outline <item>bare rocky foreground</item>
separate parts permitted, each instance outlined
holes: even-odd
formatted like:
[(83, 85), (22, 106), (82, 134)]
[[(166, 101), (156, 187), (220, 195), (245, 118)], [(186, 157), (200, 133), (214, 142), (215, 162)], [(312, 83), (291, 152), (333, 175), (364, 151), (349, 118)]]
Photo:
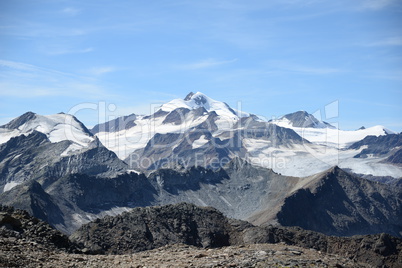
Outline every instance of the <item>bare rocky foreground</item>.
[(338, 255), (326, 254), (320, 252), (312, 249), (308, 249), (280, 244), (258, 244), (243, 246), (231, 246), (213, 249), (205, 249), (181, 244), (165, 246), (157, 249), (130, 254), (118, 255), (94, 255), (72, 254), (63, 252), (51, 251), (38, 244), (33, 244), (27, 241), (16, 241), (12, 239), (1, 239), (0, 264), (1, 267), (103, 267), (107, 268), (112, 267), (373, 267), (367, 264), (359, 263), (352, 260)]
[(181, 203), (181, 204), (157, 207), (138, 208), (116, 217), (107, 217), (85, 225), (69, 238), (51, 227), (46, 223), (30, 216), (24, 211), (0, 206), (0, 267), (385, 267), (402, 267), (402, 240), (385, 234), (360, 236), (346, 238), (326, 236), (316, 232), (306, 231), (299, 228), (271, 227), (263, 228), (254, 226), (246, 222), (228, 219), (215, 209), (197, 207), (191, 204)]

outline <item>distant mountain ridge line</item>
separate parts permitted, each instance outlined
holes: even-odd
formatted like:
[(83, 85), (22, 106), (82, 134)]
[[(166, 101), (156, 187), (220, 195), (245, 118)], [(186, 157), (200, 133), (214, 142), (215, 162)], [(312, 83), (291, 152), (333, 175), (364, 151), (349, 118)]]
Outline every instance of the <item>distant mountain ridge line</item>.
[[(131, 115), (120, 117), (93, 127), (90, 131), (74, 116), (63, 114), (42, 116), (29, 112), (0, 127), (0, 144), (4, 144), (10, 138), (17, 135), (27, 135), (34, 130), (44, 133), (52, 143), (67, 140), (73, 143), (60, 154), (66, 156), (79, 153), (93, 147), (99, 142), (128, 164), (130, 169), (146, 172), (166, 167), (201, 165), (207, 167), (218, 168), (234, 157), (244, 158), (255, 164), (270, 168), (283, 174), (294, 176), (308, 176), (326, 170), (332, 166), (337, 165), (363, 175), (402, 177), (402, 169), (396, 168), (400, 159), (398, 152), (391, 155), (391, 151), (385, 148), (386, 154), (377, 155), (373, 158), (354, 157), (364, 150), (363, 147), (350, 147), (354, 143), (360, 141), (369, 135), (380, 136), (390, 135), (390, 131), (380, 126), (352, 131), (339, 130), (304, 111), (295, 112), (267, 122), (254, 115), (232, 109), (226, 103), (214, 100), (201, 93), (189, 93), (184, 99), (176, 99), (164, 104), (154, 113), (147, 116)], [(349, 160), (353, 157), (360, 160)], [(221, 161), (222, 165), (215, 165)]]
[[(400, 187), (372, 182), (349, 174), (338, 168), (333, 168), (322, 173), (305, 178), (300, 178), (284, 176), (271, 170), (252, 165), (239, 157), (227, 164), (224, 169), (213, 170), (194, 166), (188, 169), (160, 169), (147, 175), (134, 173), (118, 175), (114, 178), (104, 178), (91, 175), (72, 174), (55, 180), (51, 178), (40, 180), (41, 184), (34, 180), (23, 183), (0, 195), (0, 203), (17, 206), (50, 223), (65, 232), (70, 232), (85, 223), (103, 215), (115, 215), (133, 207), (170, 204), (184, 201), (203, 206), (212, 206), (235, 218), (250, 220), (253, 224), (263, 225), (274, 223), (290, 226), (295, 225), (333, 235), (346, 235), (374, 233), (384, 231), (397, 236), (402, 236), (398, 213), (401, 196)], [(341, 200), (354, 200), (356, 206), (350, 206)], [(333, 222), (329, 221), (327, 211), (331, 212)], [(322, 198), (329, 195), (329, 202), (323, 202)], [(308, 212), (305, 206), (318, 208)], [(295, 217), (298, 213), (303, 213), (304, 217)], [(334, 193), (329, 189), (337, 189)], [(387, 204), (384, 209), (382, 203)], [(307, 222), (302, 219), (309, 218)]]

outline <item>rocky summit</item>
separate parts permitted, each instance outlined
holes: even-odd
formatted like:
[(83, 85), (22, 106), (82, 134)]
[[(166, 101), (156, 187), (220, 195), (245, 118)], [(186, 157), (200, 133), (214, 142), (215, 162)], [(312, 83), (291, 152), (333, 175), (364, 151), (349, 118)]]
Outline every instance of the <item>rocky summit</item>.
[(105, 218), (96, 220), (83, 226), (73, 234), (70, 238), (75, 242), (82, 245), (92, 251), (117, 254), (135, 252), (159, 247), (164, 245), (181, 243), (206, 248), (227, 246), (240, 243), (236, 239), (236, 235), (228, 219), (221, 213), (215, 209), (211, 208), (199, 208), (194, 205), (186, 203), (181, 203), (176, 205), (169, 205), (161, 207), (156, 207), (136, 208), (130, 211), (114, 217), (106, 216)]
[[(314, 252), (322, 252), (341, 256), (349, 261), (338, 265), (352, 267), (370, 265), (377, 267), (398, 267), (402, 262), (402, 240), (386, 234), (362, 236), (356, 236), (347, 238), (327, 236), (319, 233), (292, 227), (258, 227), (244, 221), (229, 219), (215, 209), (208, 207), (198, 207), (191, 204), (181, 203), (181, 204), (156, 207), (137, 208), (115, 217), (106, 217), (84, 225), (70, 237), (72, 241), (89, 252), (105, 254), (131, 254), (136, 252), (158, 248), (164, 246), (164, 249), (171, 248), (167, 245), (183, 244), (211, 250), (207, 254), (203, 253), (198, 258), (220, 255), (215, 252), (223, 252), (217, 248), (232, 246), (225, 251), (230, 255), (231, 251), (246, 246), (253, 248), (258, 251), (265, 251), (265, 253), (258, 253), (249, 249), (247, 254), (261, 254), (260, 258), (252, 257), (244, 262), (244, 266), (248, 267), (261, 265), (274, 264), (274, 260), (267, 257), (271, 254), (299, 255), (306, 254), (304, 250), (298, 253), (291, 252), (283, 246), (280, 254), (265, 244), (279, 244), (306, 249), (310, 249)], [(322, 264), (312, 263), (296, 262), (291, 265), (308, 266)], [(289, 262), (280, 262), (283, 266), (290, 265)], [(223, 257), (219, 262), (228, 259)], [(230, 262), (223, 262), (229, 265)]]

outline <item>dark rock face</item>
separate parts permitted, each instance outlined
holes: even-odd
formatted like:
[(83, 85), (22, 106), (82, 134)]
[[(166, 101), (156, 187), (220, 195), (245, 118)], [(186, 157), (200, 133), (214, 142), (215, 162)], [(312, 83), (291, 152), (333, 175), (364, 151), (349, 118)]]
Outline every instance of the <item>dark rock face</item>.
[(194, 117), (195, 118), (205, 115), (207, 115), (208, 113), (209, 116), (212, 115), (212, 117), (217, 116), (216, 112), (215, 111), (209, 112), (203, 107), (199, 107), (197, 108), (196, 108), (190, 111), (191, 113)]
[(297, 191), (285, 199), (284, 204), (277, 215), (279, 223), (286, 226), (299, 226), (303, 228), (320, 232), (330, 235), (336, 235), (347, 236), (359, 234), (368, 234), (386, 232), (396, 236), (402, 236), (402, 208), (400, 205), (402, 198), (402, 192), (400, 187), (393, 187), (353, 176), (336, 167), (335, 167), (322, 178), (309, 187), (304, 188)]
[(286, 146), (294, 144), (298, 144), (309, 143), (309, 141), (305, 140), (294, 131), (290, 129), (281, 127), (270, 123), (257, 121), (253, 115), (249, 117), (244, 117), (239, 120), (236, 125), (236, 128), (241, 129), (241, 131), (236, 131), (241, 138), (248, 138), (261, 139), (271, 141), (272, 147), (277, 147), (282, 145)]
[(35, 131), (27, 136), (23, 135), (12, 138), (7, 142), (0, 145), (0, 188), (10, 182), (14, 182), (21, 183), (25, 181), (51, 177), (56, 178), (62, 177), (74, 173), (80, 173), (101, 176), (112, 176), (127, 169), (127, 165), (122, 161), (112, 152), (107, 149), (101, 144), (97, 140), (92, 144), (92, 148), (66, 156), (62, 156), (62, 153), (71, 145), (71, 141), (64, 141), (56, 143), (51, 143), (45, 134)]
[(14, 209), (11, 207), (0, 205), (0, 237), (4, 238), (8, 238), (12, 237), (16, 239), (24, 239), (32, 243), (37, 243), (42, 245), (48, 249), (55, 250), (62, 250), (68, 252), (73, 252), (78, 249), (69, 241), (68, 237), (62, 234), (48, 225), (48, 224), (29, 215), (26, 211)]
[(386, 162), (392, 163), (395, 164), (402, 164), (402, 149), (397, 150), (395, 153), (394, 153), (389, 156), (386, 160)]
[(299, 111), (294, 113), (288, 114), (282, 117), (287, 119), (291, 122), (293, 127), (308, 128), (320, 128), (327, 127), (334, 128), (333, 126), (328, 123), (319, 121), (312, 115), (304, 111)]
[(201, 106), (207, 103), (207, 100), (202, 96), (198, 96), (195, 98), (192, 97), (192, 100), (193, 98), (196, 104)]
[(90, 131), (91, 133), (95, 135), (96, 133), (103, 132), (116, 132), (133, 127), (136, 125), (134, 121), (135, 121), (137, 117), (135, 114), (130, 114), (132, 115), (124, 116), (120, 117), (110, 121), (94, 126)]
[(362, 140), (351, 145), (348, 149), (358, 149), (364, 146), (369, 146), (364, 149), (358, 154), (353, 157), (358, 158), (366, 158), (370, 154), (377, 156), (385, 156), (390, 153), (393, 154), (385, 161), (392, 163), (401, 164), (402, 162), (400, 150), (402, 146), (402, 134), (387, 134), (389, 135), (375, 136), (367, 136)]
[(272, 124), (268, 124), (263, 122), (254, 122), (249, 124), (247, 129), (243, 130), (240, 132), (243, 138), (251, 138), (269, 140), (273, 145), (275, 147), (282, 145), (301, 144), (306, 143), (310, 143), (298, 135), (295, 131)]
[(284, 243), (288, 245), (314, 249), (322, 252), (341, 255), (358, 262), (369, 264), (374, 267), (398, 267), (402, 262), (402, 240), (386, 234), (356, 236), (347, 238), (327, 236), (323, 234), (298, 228), (276, 227), (271, 226), (263, 227), (256, 227), (246, 222), (226, 218), (217, 210), (207, 207), (197, 207), (191, 204), (181, 203), (181, 204), (158, 207), (136, 208), (131, 211), (115, 217), (106, 217), (84, 225), (69, 238), (91, 252), (119, 254), (136, 252), (171, 244), (181, 243), (194, 246), (211, 248), (232, 245), (240, 245), (268, 243)]
[(321, 233), (309, 231), (293, 227), (289, 228), (283, 227), (275, 227), (269, 226), (264, 228), (258, 227), (252, 227), (246, 228), (243, 232), (243, 241), (245, 244), (250, 243), (277, 243), (282, 242), (291, 245), (309, 248), (332, 254), (337, 254), (346, 257), (355, 261), (364, 263), (372, 267), (400, 267), (402, 264), (402, 239), (393, 237), (387, 234), (367, 235), (363, 236), (343, 237), (327, 236)]
[(153, 138), (149, 141), (144, 149), (144, 157), (148, 157), (155, 155), (157, 159), (158, 154), (159, 155), (163, 155), (165, 150), (173, 151), (172, 150), (171, 148), (178, 144), (182, 138), (183, 134), (176, 133), (172, 133), (160, 134), (158, 133), (153, 136)]
[[(215, 164), (221, 162), (225, 164), (235, 157), (245, 157), (247, 151), (243, 145), (243, 139), (249, 138), (270, 141), (272, 147), (289, 146), (296, 144), (307, 144), (309, 142), (298, 135), (295, 131), (272, 124), (264, 122), (257, 122), (253, 117), (241, 118), (239, 122), (235, 124), (235, 130), (222, 132), (218, 137), (214, 137), (212, 133), (218, 129), (215, 123), (217, 116), (215, 112), (208, 113), (208, 117), (204, 122), (192, 129), (184, 133), (156, 133), (143, 149), (136, 150), (128, 157), (125, 160), (130, 167), (144, 171), (151, 170), (157, 170), (161, 168), (174, 168), (182, 164), (187, 168), (193, 166), (203, 166), (204, 168), (219, 169), (225, 165), (219, 164)], [(199, 146), (194, 146), (200, 138), (206, 142)], [(167, 118), (173, 113), (175, 114), (176, 109), (165, 118)], [(144, 158), (148, 161), (137, 161)], [(175, 123), (175, 119), (169, 123)]]
[[(0, 145), (0, 161), (5, 159), (8, 155), (12, 153), (17, 155), (23, 152), (23, 148), (31, 149), (31, 144), (35, 147), (39, 147), (43, 144), (47, 143), (51, 143), (48, 140), (46, 135), (42, 133), (35, 131), (34, 131), (28, 136), (23, 135), (11, 138), (8, 142)], [(67, 147), (67, 146), (64, 146), (63, 149)], [(71, 143), (67, 142), (67, 145)], [(29, 154), (33, 154), (30, 151)], [(36, 156), (34, 156), (30, 158), (34, 158)]]
[(158, 111), (151, 115), (145, 116), (144, 115), (143, 119), (156, 118), (164, 116), (168, 114), (169, 112), (164, 111), (160, 109)]
[(24, 124), (29, 121), (35, 118), (36, 116), (36, 114), (32, 112), (27, 112), (17, 118), (14, 119), (7, 124), (2, 126), (0, 126), (2, 128), (12, 129), (16, 129)]
[[(225, 215), (239, 219), (247, 219), (256, 212), (270, 207), (269, 213), (272, 219), (281, 203), (298, 181), (300, 179), (290, 177), (282, 176), (270, 170), (254, 166), (241, 159), (237, 158), (232, 160), (222, 169), (215, 170), (207, 169), (200, 167), (192, 167), (187, 170), (180, 170), (162, 169), (151, 173), (148, 177), (149, 180), (154, 187), (157, 193), (156, 199), (154, 204), (164, 205), (182, 202), (189, 202), (201, 206), (212, 206), (223, 212)], [(253, 223), (260, 224), (270, 220), (259, 218)]]
[[(210, 112), (208, 112), (208, 116), (206, 120), (205, 121), (194, 128), (194, 131), (198, 131), (202, 132), (206, 131), (207, 132), (214, 132), (218, 130), (218, 126), (215, 123), (218, 117), (217, 113), (214, 111)], [(194, 110), (193, 111), (194, 115), (196, 116), (200, 116), (207, 112), (204, 107), (201, 107)]]
[(181, 204), (158, 207), (136, 208), (131, 211), (115, 217), (106, 217), (83, 226), (72, 235), (71, 239), (77, 243), (80, 243), (92, 250), (116, 254), (140, 251), (154, 248), (169, 244), (182, 243), (202, 247), (220, 247), (229, 245), (231, 228), (227, 218), (220, 212), (212, 208), (200, 208), (190, 204), (182, 203)]
[(0, 203), (4, 205), (11, 205), (20, 209), (27, 211), (31, 215), (37, 218), (52, 224), (55, 225), (64, 223), (63, 213), (57, 205), (55, 199), (44, 191), (40, 184), (34, 180), (32, 180), (16, 187), (10, 191), (8, 191), (0, 195)]
[(179, 172), (174, 170), (168, 169), (161, 169), (157, 171), (150, 174), (148, 178), (151, 183), (153, 184), (156, 189), (165, 191), (171, 194), (176, 195), (183, 191), (197, 191), (201, 189), (202, 184), (207, 184), (214, 185), (221, 182), (224, 180), (229, 178), (226, 172), (222, 170), (214, 171), (200, 167), (192, 167), (184, 172)]
[[(122, 207), (127, 208), (149, 205), (155, 201), (156, 192), (145, 176), (133, 173), (129, 174), (123, 174), (115, 178), (105, 178), (90, 176), (83, 174), (73, 174), (57, 179), (51, 178), (41, 179), (42, 187), (36, 180), (31, 180), (19, 185), (0, 195), (0, 204), (10, 205), (27, 211), (33, 216), (46, 221), (54, 227), (65, 233), (70, 233), (75, 230), (83, 224), (94, 218), (104, 216), (104, 211), (113, 211), (113, 209)], [(126, 209), (120, 209), (120, 213)]]
[(46, 166), (46, 177), (61, 177), (65, 176), (69, 174), (83, 174), (106, 177), (110, 177), (114, 176), (120, 172), (124, 172), (127, 168), (127, 165), (117, 157), (115, 153), (109, 150), (100, 143), (98, 145), (91, 149), (85, 151), (81, 153), (75, 154), (61, 158), (54, 166)]
[(296, 127), (312, 127), (318, 124), (318, 120), (313, 117), (310, 117), (310, 116), (307, 112), (303, 111), (299, 111), (297, 112), (285, 115), (284, 118), (286, 118), (290, 121), (291, 121), (293, 126)]
[(53, 163), (56, 159), (60, 158), (60, 154), (71, 144), (69, 141), (65, 141), (53, 144), (47, 139), (46, 135), (36, 131), (35, 131), (27, 136), (23, 135), (12, 138), (6, 143), (0, 145), (0, 185), (3, 186), (8, 182), (16, 179), (20, 182), (41, 177), (46, 172), (40, 168), (45, 163)]
[(186, 108), (178, 108), (174, 110), (167, 115), (162, 123), (165, 124), (172, 124), (179, 125), (183, 123), (186, 115), (187, 114), (191, 111), (190, 110)]
[(183, 99), (186, 101), (192, 100), (191, 99), (195, 93), (191, 92)]
[[(182, 133), (177, 133), (155, 134), (153, 138), (149, 141), (144, 149), (136, 150), (125, 160), (131, 168), (135, 168), (141, 170), (154, 170), (171, 168), (175, 168), (179, 166), (183, 166), (187, 168), (194, 166), (201, 166), (205, 168), (219, 169), (223, 165), (216, 165), (212, 166), (211, 162), (225, 158), (227, 163), (230, 159), (230, 152), (240, 149), (234, 145), (232, 141), (222, 141), (218, 138), (213, 138), (211, 133), (205, 129), (197, 131)], [(202, 139), (204, 143), (194, 148), (195, 141)], [(141, 159), (146, 159), (146, 161)]]
[(360, 174), (352, 172), (350, 169), (342, 169), (346, 172), (352, 175), (372, 181), (378, 182), (378, 183), (391, 185), (391, 187), (398, 187), (402, 186), (402, 181), (400, 178), (396, 178), (389, 176), (374, 176), (370, 174)]
[(129, 206), (133, 207), (150, 205), (154, 198), (155, 192), (148, 180), (143, 174), (139, 175), (135, 173), (123, 174), (113, 178), (102, 178), (80, 174), (75, 174), (64, 177), (58, 180), (46, 188), (50, 195), (55, 196), (64, 203), (69, 203), (72, 208), (69, 213), (82, 211), (96, 214), (114, 207), (122, 207)]

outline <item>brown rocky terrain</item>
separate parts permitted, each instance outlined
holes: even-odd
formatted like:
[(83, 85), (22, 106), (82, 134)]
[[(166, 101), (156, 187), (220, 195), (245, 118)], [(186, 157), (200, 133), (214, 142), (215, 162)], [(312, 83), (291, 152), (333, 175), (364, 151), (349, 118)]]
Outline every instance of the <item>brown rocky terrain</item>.
[(144, 251), (136, 253), (119, 255), (94, 255), (74, 254), (63, 252), (49, 250), (36, 244), (32, 244), (26, 241), (12, 241), (2, 238), (0, 241), (1, 245), (0, 256), (0, 267), (102, 267), (106, 268), (115, 267), (125, 267), (129, 268), (134, 267), (374, 267), (368, 264), (360, 263), (353, 260), (337, 255), (324, 253), (312, 249), (308, 249), (280, 244), (258, 244), (243, 246), (232, 246), (210, 249), (201, 248), (180, 244), (164, 246), (153, 250)]
[(27, 212), (6, 207), (0, 206), (0, 267), (402, 267), (402, 240), (385, 234), (358, 236), (344, 238), (328, 236), (299, 228), (273, 227), (257, 227), (243, 221), (229, 219), (215, 209), (197, 207), (191, 204), (181, 203), (182, 204), (157, 207), (138, 208), (116, 217), (107, 217), (85, 225), (69, 239), (46, 223), (30, 216)]
[(290, 246), (296, 246), (345, 257), (356, 262), (369, 264), (373, 267), (402, 267), (402, 239), (393, 237), (387, 234), (370, 235), (347, 237), (328, 236), (321, 233), (305, 230), (297, 227), (276, 227), (270, 226), (258, 227), (244, 221), (229, 219), (216, 209), (209, 207), (199, 207), (185, 203), (155, 207), (137, 208), (114, 217), (106, 217), (84, 225), (69, 238), (89, 252), (112, 254), (126, 254), (140, 251), (158, 248), (165, 245), (171, 245), (179, 243), (206, 248), (214, 248), (228, 246), (238, 246), (258, 244), (274, 244), (283, 243)]

